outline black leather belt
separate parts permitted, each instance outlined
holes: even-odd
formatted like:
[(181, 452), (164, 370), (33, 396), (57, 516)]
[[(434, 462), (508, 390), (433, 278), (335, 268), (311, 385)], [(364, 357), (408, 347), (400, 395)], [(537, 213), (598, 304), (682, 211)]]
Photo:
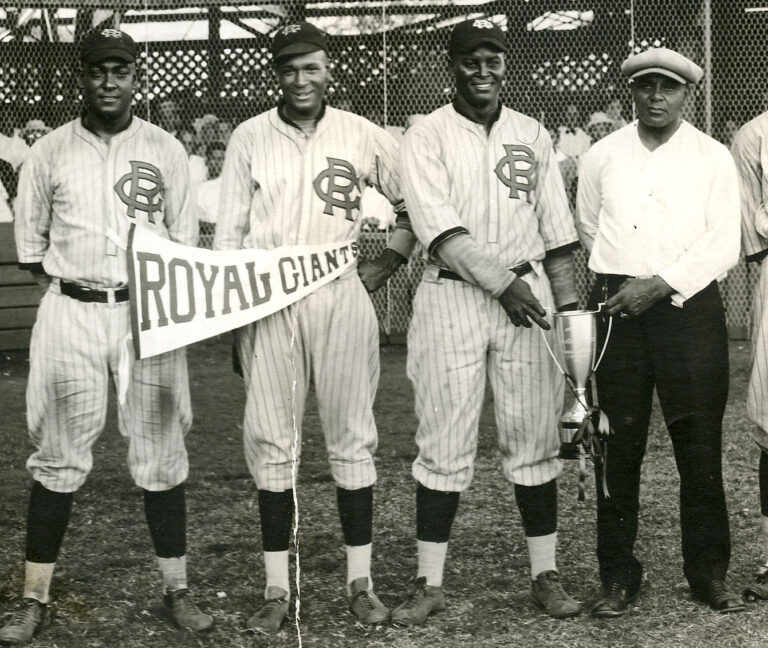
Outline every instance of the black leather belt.
[[(442, 278), (460, 281), (464, 281), (464, 278), (457, 273), (450, 270), (441, 268), (438, 273), (438, 278)], [(512, 268), (511, 269), (519, 278), (527, 274), (533, 270), (533, 269), (529, 261)]]
[[(88, 288), (80, 285), (62, 280), (60, 283), (60, 289), (62, 294), (83, 302), (90, 302), (109, 303), (109, 291)], [(129, 300), (129, 291), (127, 287), (114, 289), (114, 302), (123, 302)]]

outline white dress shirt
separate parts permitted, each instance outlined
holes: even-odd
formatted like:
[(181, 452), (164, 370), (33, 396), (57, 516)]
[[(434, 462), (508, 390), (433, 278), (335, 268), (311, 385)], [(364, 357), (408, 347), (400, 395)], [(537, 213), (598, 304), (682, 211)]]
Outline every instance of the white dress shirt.
[(722, 278), (738, 261), (740, 230), (739, 180), (734, 162), (726, 147), (684, 121), (666, 143), (651, 151), (640, 140), (636, 121), (598, 141), (585, 155), (580, 171), (577, 201), (577, 219), (581, 240), (590, 252), (589, 268), (597, 273), (636, 276), (659, 276), (676, 291), (671, 300), (679, 306), (714, 280)]

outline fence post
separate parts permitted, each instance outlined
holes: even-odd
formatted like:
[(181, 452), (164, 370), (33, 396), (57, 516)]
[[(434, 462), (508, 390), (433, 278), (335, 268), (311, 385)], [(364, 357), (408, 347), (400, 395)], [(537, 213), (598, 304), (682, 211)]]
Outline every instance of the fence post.
[(712, 137), (712, 30), (712, 19), (711, 0), (703, 0), (703, 5), (704, 23), (703, 27), (704, 33), (704, 76), (705, 82), (704, 86), (705, 98), (705, 132)]

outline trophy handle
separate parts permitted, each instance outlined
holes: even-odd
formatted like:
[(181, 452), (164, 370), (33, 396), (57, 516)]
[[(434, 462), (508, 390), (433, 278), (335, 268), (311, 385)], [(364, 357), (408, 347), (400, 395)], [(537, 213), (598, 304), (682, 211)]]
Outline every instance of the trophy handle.
[[(612, 329), (613, 316), (608, 317), (608, 329), (606, 335), (605, 341), (600, 354), (597, 360), (592, 368), (592, 374), (594, 374), (599, 366), (604, 356), (610, 337)], [(598, 308), (596, 312), (600, 312), (605, 305), (606, 304), (602, 303), (598, 304)]]

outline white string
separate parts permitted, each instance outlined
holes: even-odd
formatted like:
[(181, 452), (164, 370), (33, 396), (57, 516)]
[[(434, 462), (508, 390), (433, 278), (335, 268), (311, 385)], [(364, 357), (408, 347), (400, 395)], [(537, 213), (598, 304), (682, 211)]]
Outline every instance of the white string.
[(297, 474), (298, 462), (297, 455), (299, 448), (299, 424), (297, 420), (296, 402), (297, 378), (296, 364), (294, 358), (294, 349), (296, 338), (296, 332), (298, 321), (299, 303), (292, 305), (292, 325), (290, 345), (290, 358), (293, 375), (291, 394), (291, 402), (293, 433), (291, 475), (294, 509), (294, 522), (293, 539), (295, 554), (295, 574), (296, 600), (294, 620), (297, 631), (299, 648), (302, 646), (302, 641), (300, 625), (300, 567), (299, 544), (299, 511), (297, 491)]

